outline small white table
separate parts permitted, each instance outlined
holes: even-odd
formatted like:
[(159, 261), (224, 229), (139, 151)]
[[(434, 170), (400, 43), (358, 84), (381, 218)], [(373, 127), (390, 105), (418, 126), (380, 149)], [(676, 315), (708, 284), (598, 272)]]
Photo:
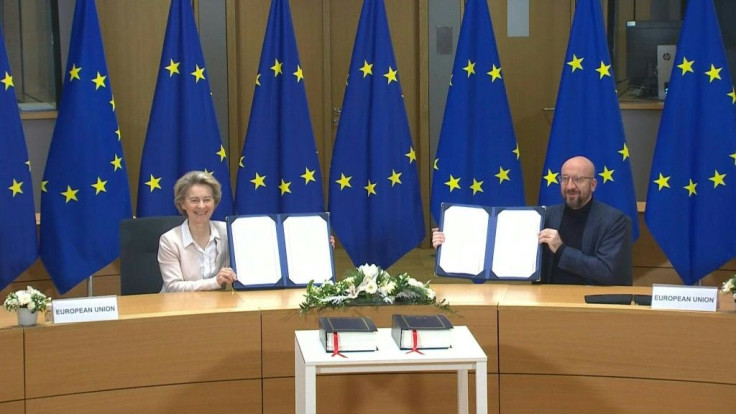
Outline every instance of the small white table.
[(325, 373), (361, 373), (384, 372), (441, 371), (456, 371), (458, 380), (458, 413), (468, 414), (468, 370), (475, 370), (476, 400), (476, 414), (487, 414), (487, 357), (466, 326), (455, 326), (452, 335), (453, 348), (436, 350), (421, 350), (422, 354), (399, 349), (391, 336), (391, 330), (387, 328), (378, 329), (378, 350), (374, 352), (347, 352), (343, 354), (348, 358), (333, 356), (331, 352), (326, 352), (320, 340), (318, 330), (295, 331), (295, 393), (297, 414), (316, 414), (316, 374)]

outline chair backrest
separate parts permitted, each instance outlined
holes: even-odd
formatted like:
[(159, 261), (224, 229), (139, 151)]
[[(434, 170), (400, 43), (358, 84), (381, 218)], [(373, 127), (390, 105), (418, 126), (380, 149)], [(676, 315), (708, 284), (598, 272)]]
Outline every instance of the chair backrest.
[(161, 216), (159, 217), (148, 217), (122, 220), (120, 224), (120, 289), (121, 295), (128, 295), (160, 292), (163, 283), (157, 258), (160, 236), (167, 231), (181, 224), (185, 218), (181, 216)]

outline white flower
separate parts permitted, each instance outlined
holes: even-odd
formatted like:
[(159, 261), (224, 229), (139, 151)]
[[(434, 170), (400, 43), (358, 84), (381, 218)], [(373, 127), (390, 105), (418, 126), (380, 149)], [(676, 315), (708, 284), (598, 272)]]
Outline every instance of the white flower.
[(361, 266), (357, 269), (366, 277), (371, 279), (375, 279), (378, 275), (379, 271), (377, 266), (375, 264), (367, 265), (369, 264), (365, 264)]
[(409, 285), (414, 287), (423, 288), (424, 286), (424, 284), (420, 282), (413, 278), (408, 278), (407, 282), (408, 282)]
[(364, 289), (366, 293), (371, 294), (371, 295), (377, 292), (378, 288), (377, 283), (376, 285), (375, 281), (371, 280), (366, 285)]
[(25, 291), (18, 291), (17, 293), (18, 299), (20, 306), (24, 307), (28, 305), (31, 301), (31, 294)]
[(426, 289), (426, 294), (428, 298), (428, 299), (433, 300), (435, 297), (435, 292), (431, 289)]

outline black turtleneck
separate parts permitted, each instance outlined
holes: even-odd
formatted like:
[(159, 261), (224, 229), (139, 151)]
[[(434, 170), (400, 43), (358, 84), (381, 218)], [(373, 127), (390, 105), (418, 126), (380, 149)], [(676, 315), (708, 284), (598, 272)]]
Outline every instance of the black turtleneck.
[(564, 250), (567, 246), (581, 250), (585, 227), (593, 201), (591, 200), (579, 209), (575, 210), (566, 205), (563, 214), (559, 230), (558, 231), (563, 242), (563, 244), (557, 251), (554, 256), (554, 261), (551, 278), (551, 283), (556, 284), (587, 284), (586, 280), (583, 276), (558, 268), (558, 262)]

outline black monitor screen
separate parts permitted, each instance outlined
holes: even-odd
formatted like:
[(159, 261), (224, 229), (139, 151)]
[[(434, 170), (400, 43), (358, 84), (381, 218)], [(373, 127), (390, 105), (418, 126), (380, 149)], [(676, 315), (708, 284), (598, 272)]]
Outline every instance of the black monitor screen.
[(677, 45), (681, 25), (681, 21), (629, 21), (627, 25), (627, 61), (626, 68), (630, 88), (641, 88), (640, 96), (657, 96), (658, 91), (657, 78), (657, 45)]

